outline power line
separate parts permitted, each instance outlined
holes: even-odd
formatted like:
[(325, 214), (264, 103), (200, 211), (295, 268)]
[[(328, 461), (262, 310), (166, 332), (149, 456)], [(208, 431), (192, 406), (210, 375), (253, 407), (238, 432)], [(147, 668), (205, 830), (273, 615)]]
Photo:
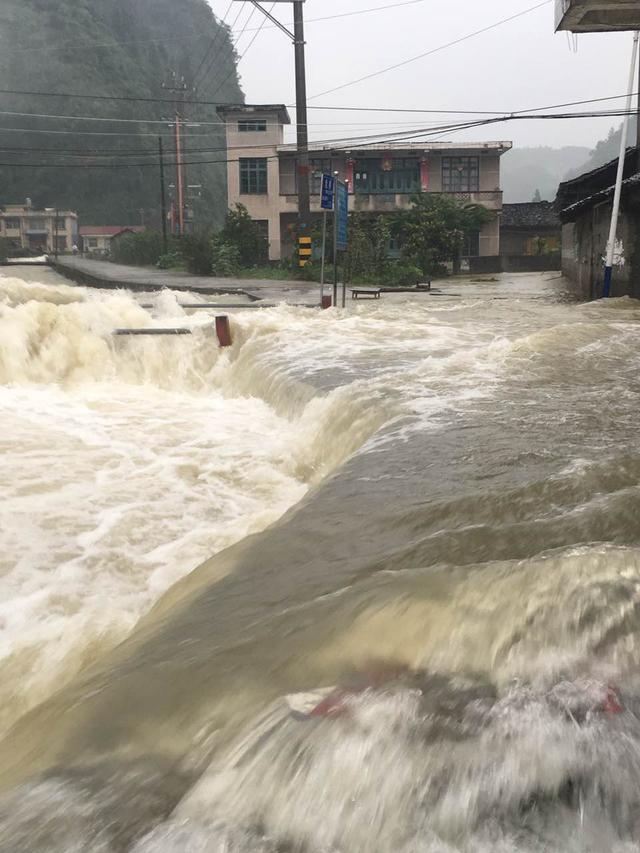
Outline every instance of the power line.
[[(114, 40), (110, 42), (96, 43), (88, 45), (80, 45), (76, 42), (58, 46), (48, 46), (28, 47), (6, 52), (6, 55), (15, 55), (27, 52), (35, 52), (39, 53), (63, 51), (71, 49), (78, 50), (111, 49), (118, 46), (140, 44), (154, 44), (179, 41), (198, 40), (206, 36), (201, 32), (189, 34), (191, 35), (173, 36), (159, 39), (137, 40)], [(403, 0), (403, 2), (398, 2), (381, 6), (316, 18), (306, 19), (305, 24), (321, 22), (391, 9), (425, 2), (425, 0)], [(262, 27), (247, 28), (246, 32), (255, 32)], [(267, 25), (264, 29), (275, 29), (275, 25)], [(233, 28), (234, 24), (230, 29), (233, 35)]]
[[(237, 73), (237, 67), (244, 58), (246, 53), (262, 30), (262, 25), (257, 31), (246, 50), (243, 53), (231, 67), (229, 71), (220, 83), (216, 87), (211, 96), (215, 96), (232, 76)], [(230, 59), (246, 30), (248, 24), (256, 12), (256, 7), (252, 6), (250, 14), (245, 23), (245, 25), (235, 41), (230, 52), (224, 59), (225, 64)], [(217, 79), (218, 73), (215, 74), (214, 81)]]
[[(58, 120), (104, 122), (109, 123), (125, 123), (163, 125), (171, 125), (173, 122), (167, 119), (137, 119), (108, 117), (82, 116), (63, 114), (42, 114), (0, 110), (0, 115), (4, 115), (16, 117), (38, 118), (42, 118)], [(223, 126), (225, 122), (217, 121), (213, 122), (197, 120), (197, 124), (201, 126)]]
[(317, 98), (346, 88), (376, 77), (405, 66), (468, 40), (530, 13), (550, 3), (554, 0), (543, 0), (543, 2), (466, 35), (440, 46), (413, 57), (340, 85), (311, 96), (309, 100)]
[[(431, 128), (412, 128), (404, 131), (398, 130), (375, 134), (371, 133), (348, 137), (338, 137), (315, 141), (315, 145), (335, 146), (342, 144), (358, 145), (379, 143), (384, 144), (390, 141), (389, 136), (394, 134), (398, 141), (418, 135), (452, 129), (463, 129), (488, 125), (492, 123), (531, 117), (540, 119), (556, 117), (552, 115), (539, 114), (528, 116), (529, 111), (522, 111), (518, 113), (512, 113), (481, 120), (441, 125)], [(22, 147), (18, 149), (3, 149), (7, 152), (19, 153), (23, 151), (45, 151), (55, 156), (97, 156), (104, 157), (143, 156), (147, 153), (139, 149), (128, 152), (123, 151), (90, 153), (86, 151), (77, 151), (72, 153), (63, 149), (30, 149)], [(586, 113), (560, 113), (561, 118), (608, 117), (615, 117), (628, 114), (623, 109)], [(234, 151), (248, 150), (273, 149), (272, 143), (232, 146)], [(202, 153), (228, 150), (227, 146), (209, 146), (199, 149), (190, 149), (187, 153)], [(148, 152), (155, 156), (155, 150)]]
[[(489, 116), (505, 114), (516, 114), (590, 104), (626, 98), (627, 94), (588, 99), (514, 111), (504, 110), (450, 110), (409, 108), (317, 106), (310, 109), (329, 111), (338, 111), (396, 113), (446, 115), (484, 115)], [(130, 119), (126, 118), (27, 113), (0, 110), (0, 114), (22, 117), (45, 118), (93, 121), (115, 123), (171, 124), (171, 120), (157, 119)], [(59, 97), (77, 97), (74, 95), (62, 95), (58, 93), (32, 92), (24, 92), (0, 89), (0, 94), (12, 94)], [(171, 105), (175, 103), (166, 99), (148, 99), (104, 96), (110, 100), (155, 101)], [(192, 123), (202, 126), (224, 126), (224, 122), (219, 121), (211, 122), (196, 120)], [(185, 99), (184, 104), (206, 104), (220, 106), (227, 104), (217, 102), (197, 101)], [(84, 95), (80, 97), (100, 99), (101, 96)], [(632, 96), (638, 96), (638, 91)], [(314, 124), (320, 127), (320, 122)], [(297, 126), (292, 122), (291, 127)], [(280, 124), (273, 121), (273, 125)]]
[[(211, 59), (211, 61), (199, 80), (194, 82), (195, 87), (198, 88), (204, 82), (211, 70), (217, 58), (215, 55)], [(240, 7), (237, 15), (232, 26), (235, 26), (246, 6), (246, 0), (244, 1)], [(227, 54), (225, 58), (225, 62), (234, 55), (236, 40)]]
[(231, 0), (228, 7), (212, 40), (201, 61), (193, 75), (192, 80), (195, 91), (197, 78), (201, 69), (211, 54), (219, 39), (220, 35), (223, 31), (223, 25), (233, 5), (234, 0)]
[[(321, 111), (397, 113), (416, 114), (494, 115), (514, 111), (504, 110), (453, 110), (395, 107), (333, 106), (323, 105), (309, 105), (307, 109)], [(0, 94), (40, 97), (53, 97), (77, 99), (154, 103), (166, 104), (172, 106), (174, 102), (165, 98), (159, 98), (128, 96), (111, 96), (95, 94), (67, 93), (5, 89), (0, 88)], [(589, 99), (564, 103), (554, 106), (561, 107), (575, 106), (626, 98), (626, 94)], [(182, 102), (188, 105), (219, 106), (229, 106), (228, 102), (224, 102), (193, 99), (186, 99)], [(532, 112), (553, 107), (544, 107), (540, 108), (530, 108)], [(638, 91), (632, 95), (638, 96)]]
[[(239, 58), (236, 64), (213, 92), (213, 96), (215, 96), (225, 84), (233, 74), (237, 72), (237, 67), (244, 58), (260, 34), (268, 18), (264, 17), (259, 28), (258, 28), (253, 37)], [(268, 14), (271, 14), (277, 3), (273, 2)], [(255, 6), (252, 11), (255, 12), (256, 8)]]
[[(601, 113), (593, 112), (546, 114), (533, 115), (533, 114), (508, 115), (492, 118), (441, 126), (437, 128), (423, 128), (401, 134), (393, 138), (380, 139), (376, 137), (369, 137), (377, 142), (368, 142), (362, 138), (355, 140), (328, 140), (324, 143), (316, 143), (316, 145), (323, 144), (324, 148), (312, 150), (310, 154), (321, 153), (326, 150), (349, 151), (362, 146), (376, 144), (381, 146), (395, 142), (408, 142), (414, 139), (418, 140), (433, 135), (440, 134), (444, 131), (454, 131), (493, 124), (521, 120), (565, 120), (595, 118), (603, 116), (615, 116), (636, 115), (636, 110), (620, 110)], [(0, 163), (0, 167), (13, 168), (134, 168), (157, 167), (157, 162), (144, 162), (146, 163), (74, 164), (12, 163)], [(239, 162), (239, 158), (191, 161), (183, 164), (197, 166)], [(278, 159), (282, 152), (263, 158), (269, 160)], [(471, 144), (462, 142), (459, 147)], [(166, 163), (168, 167), (177, 163)]]

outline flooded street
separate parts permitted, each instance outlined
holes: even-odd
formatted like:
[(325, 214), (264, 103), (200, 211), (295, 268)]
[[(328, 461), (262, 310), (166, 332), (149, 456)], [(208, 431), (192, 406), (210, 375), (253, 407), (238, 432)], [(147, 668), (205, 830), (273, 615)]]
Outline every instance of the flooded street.
[[(640, 441), (640, 305), (626, 298), (579, 305), (566, 300), (558, 274), (526, 274), (447, 282), (433, 295), (397, 294), (324, 312), (289, 305), (232, 314), (233, 348), (218, 350), (210, 311), (184, 313), (175, 293), (140, 295), (72, 288), (45, 269), (0, 275), (1, 520), (0, 529), (0, 851), (11, 853), (111, 853), (439, 853), (488, 851), (635, 851), (640, 846)], [(188, 325), (195, 334), (170, 338), (113, 338), (114, 327)]]

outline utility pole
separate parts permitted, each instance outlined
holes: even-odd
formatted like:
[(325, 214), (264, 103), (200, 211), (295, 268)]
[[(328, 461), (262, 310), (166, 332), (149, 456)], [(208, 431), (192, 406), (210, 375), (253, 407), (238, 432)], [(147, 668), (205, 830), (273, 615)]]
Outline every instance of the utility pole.
[(294, 29), (293, 33), (267, 10), (263, 8), (257, 0), (248, 0), (293, 41), (295, 53), (296, 117), (297, 127), (297, 172), (299, 263), (302, 268), (311, 260), (310, 227), (310, 194), (309, 179), (310, 175), (309, 160), (307, 108), (305, 47), (303, 5), (306, 0), (271, 0), (278, 3), (292, 3), (294, 18)]
[(54, 255), (57, 261), (58, 257), (58, 225), (59, 211), (56, 207), (55, 213), (54, 236)]
[(161, 220), (162, 224), (163, 252), (166, 255), (168, 250), (167, 235), (167, 217), (166, 206), (165, 185), (164, 164), (163, 145), (162, 138), (160, 135), (158, 138), (159, 159), (160, 181)]
[(172, 74), (172, 84), (168, 86), (163, 84), (163, 88), (177, 96), (175, 100), (174, 120), (175, 140), (176, 170), (177, 208), (178, 232), (181, 237), (185, 232), (185, 177), (183, 157), (183, 120), (184, 98), (188, 87), (183, 76), (178, 83), (178, 76), (175, 70)]
[(637, 148), (637, 171), (640, 172), (640, 61), (638, 67), (637, 110), (636, 118), (637, 122), (636, 144)]
[(294, 18), (295, 75), (296, 91), (297, 150), (298, 168), (299, 232), (301, 236), (308, 236), (310, 221), (309, 159), (306, 80), (305, 43), (304, 35), (303, 0), (293, 0)]

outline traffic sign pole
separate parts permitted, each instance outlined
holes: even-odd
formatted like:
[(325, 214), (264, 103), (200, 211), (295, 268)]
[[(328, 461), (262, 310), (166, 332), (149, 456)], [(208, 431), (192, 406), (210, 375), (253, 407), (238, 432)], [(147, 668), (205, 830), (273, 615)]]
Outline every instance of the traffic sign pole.
[(334, 182), (333, 205), (333, 223), (334, 229), (333, 252), (334, 277), (333, 288), (333, 305), (337, 307), (338, 281), (337, 249), (338, 243), (338, 216), (337, 201), (338, 183), (336, 179)]
[(327, 222), (327, 211), (333, 209), (334, 203), (335, 181), (334, 176), (323, 174), (322, 178), (321, 195), (321, 207), (323, 210), (323, 227), (322, 248), (321, 271), (320, 293), (321, 299), (321, 306), (323, 305), (324, 293), (325, 260), (326, 244)]
[(323, 213), (323, 224), (322, 247), (321, 269), (320, 292), (320, 303), (322, 306), (324, 295), (324, 286), (325, 264), (326, 238), (327, 226), (327, 213), (326, 209)]

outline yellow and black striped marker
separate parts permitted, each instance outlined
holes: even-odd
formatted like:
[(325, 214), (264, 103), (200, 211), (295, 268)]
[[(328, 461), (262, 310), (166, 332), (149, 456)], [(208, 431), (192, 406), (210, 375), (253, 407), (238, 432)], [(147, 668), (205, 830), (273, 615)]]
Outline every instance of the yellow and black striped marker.
[(312, 257), (312, 237), (301, 236), (298, 240), (299, 248), (298, 246), (299, 265), (302, 269), (306, 264), (310, 262)]

